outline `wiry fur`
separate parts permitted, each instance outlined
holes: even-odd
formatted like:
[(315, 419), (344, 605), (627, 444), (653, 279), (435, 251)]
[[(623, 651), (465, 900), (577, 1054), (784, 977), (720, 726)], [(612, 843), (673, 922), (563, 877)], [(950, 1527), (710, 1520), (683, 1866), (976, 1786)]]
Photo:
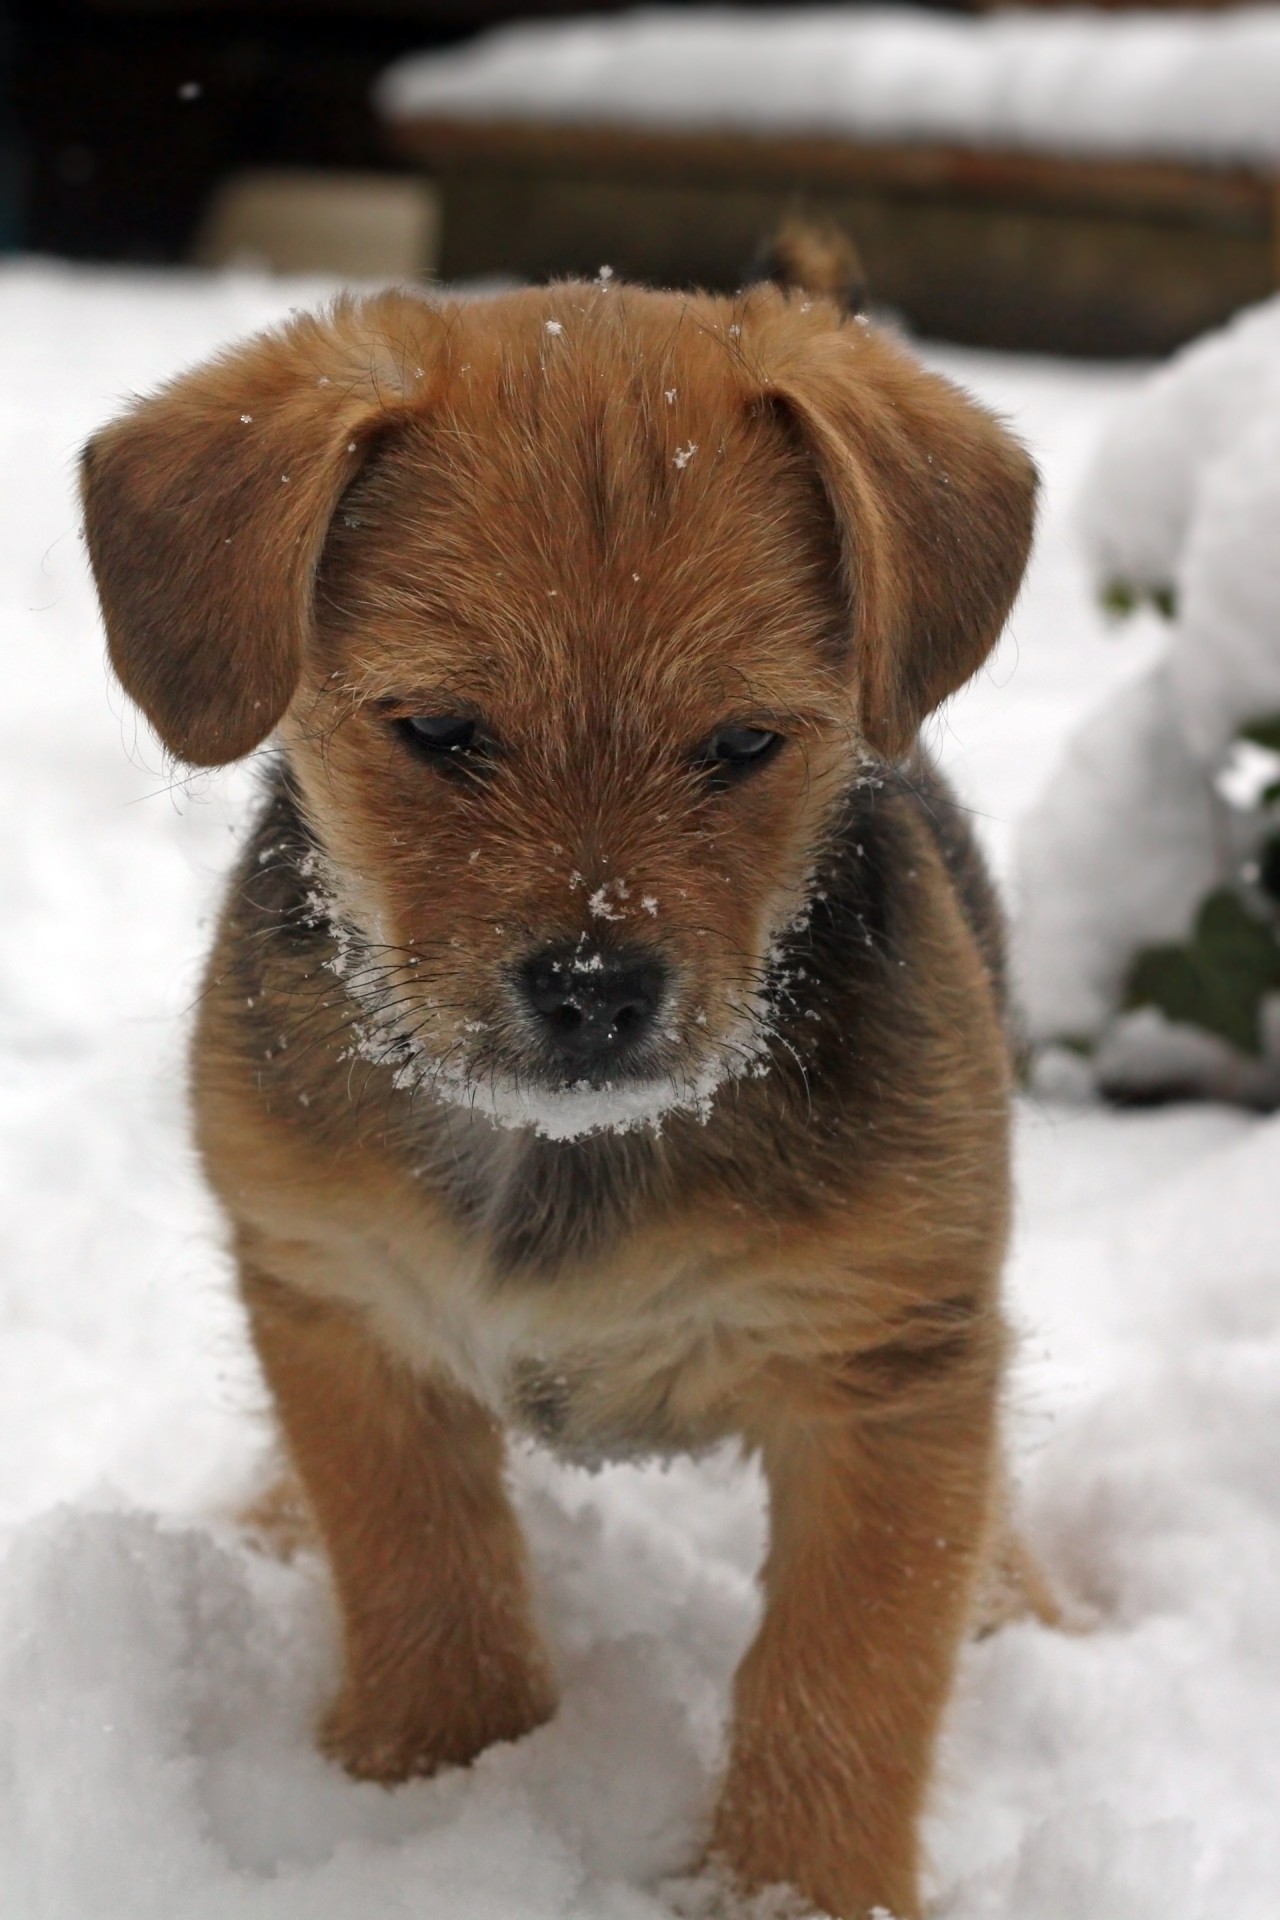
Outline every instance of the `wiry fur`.
[[(200, 1149), (231, 1223), (251, 1325), (290, 1450), (331, 1558), (346, 1629), (346, 1678), (324, 1738), (352, 1770), (386, 1780), (467, 1758), (552, 1712), (550, 1672), (529, 1616), (523, 1551), (502, 1486), (502, 1425), (522, 1427), (577, 1459), (700, 1446), (735, 1434), (763, 1454), (773, 1508), (764, 1625), (742, 1668), (712, 1853), (741, 1886), (790, 1881), (831, 1914), (919, 1913), (917, 1824), (936, 1728), (999, 1506), (997, 1399), (1004, 1342), (997, 1288), (1007, 1226), (1008, 1062), (1001, 1024), (999, 926), (980, 864), (945, 788), (913, 745), (921, 719), (975, 670), (996, 638), (1026, 560), (1034, 477), (1018, 446), (972, 402), (831, 304), (763, 288), (731, 301), (574, 284), (455, 306), (398, 294), (342, 303), (188, 375), (99, 435), (85, 456), (88, 535), (117, 672), (179, 756), (217, 764), (278, 733), (283, 757), (227, 898), (196, 1039), (195, 1087)], [(554, 1075), (511, 984), (524, 955), (558, 941), (592, 956), (622, 940), (659, 954), (672, 988), (643, 1069), (580, 1109)], [(455, 777), (406, 751), (396, 718), (440, 711), (478, 714), (501, 748), (476, 777)], [(697, 748), (727, 723), (783, 733), (777, 758), (731, 787), (710, 781)]]

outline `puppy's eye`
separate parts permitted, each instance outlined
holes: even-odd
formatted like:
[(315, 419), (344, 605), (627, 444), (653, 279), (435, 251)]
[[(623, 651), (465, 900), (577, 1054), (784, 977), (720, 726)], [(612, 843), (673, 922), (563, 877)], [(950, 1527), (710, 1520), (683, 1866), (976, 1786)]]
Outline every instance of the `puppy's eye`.
[(738, 778), (762, 766), (774, 756), (783, 743), (783, 737), (774, 731), (739, 725), (727, 725), (716, 730), (707, 741), (699, 757), (705, 768), (722, 783)]
[(456, 714), (410, 716), (399, 723), (402, 734), (413, 746), (429, 754), (450, 756), (465, 753), (476, 744), (477, 725), (474, 719)]
[(439, 772), (469, 784), (493, 775), (502, 756), (502, 744), (482, 718), (463, 711), (405, 712), (408, 700), (402, 704), (388, 699), (383, 710), (393, 733), (415, 758), (428, 763)]

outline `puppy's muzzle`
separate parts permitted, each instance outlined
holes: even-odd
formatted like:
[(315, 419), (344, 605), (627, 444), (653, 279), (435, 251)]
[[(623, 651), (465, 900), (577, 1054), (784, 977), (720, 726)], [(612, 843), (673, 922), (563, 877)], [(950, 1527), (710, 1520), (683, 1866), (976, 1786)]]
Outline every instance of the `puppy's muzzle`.
[(517, 976), (517, 990), (547, 1058), (568, 1073), (597, 1077), (611, 1070), (636, 1070), (646, 1044), (654, 1035), (658, 1016), (667, 997), (669, 970), (663, 961), (644, 947), (609, 948), (580, 945), (542, 949), (523, 964)]

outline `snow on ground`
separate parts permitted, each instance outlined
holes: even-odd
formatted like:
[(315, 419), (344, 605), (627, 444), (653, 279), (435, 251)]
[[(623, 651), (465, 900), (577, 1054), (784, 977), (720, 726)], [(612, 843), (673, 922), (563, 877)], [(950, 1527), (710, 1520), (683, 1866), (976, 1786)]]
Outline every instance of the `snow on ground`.
[[(251, 786), (246, 774), (174, 784), (104, 673), (70, 491), (77, 444), (119, 399), (300, 297), (269, 282), (152, 278), (18, 267), (0, 274), (0, 615), (9, 679), (0, 722), (0, 1907), (5, 1920), (342, 1920), (359, 1913), (427, 1920), (663, 1920), (697, 1896), (674, 1882), (692, 1859), (710, 1793), (731, 1668), (750, 1631), (763, 1515), (756, 1476), (729, 1459), (583, 1476), (528, 1453), (515, 1468), (565, 1690), (557, 1721), (470, 1769), (390, 1793), (350, 1782), (314, 1754), (308, 1728), (334, 1677), (333, 1626), (321, 1570), (309, 1559), (280, 1567), (250, 1550), (228, 1517), (264, 1475), (268, 1438), (212, 1218), (183, 1139), (182, 1034), (209, 917)], [(1020, 1226), (1010, 1283), (1023, 1343), (1010, 1412), (1031, 1530), (1059, 1584), (1096, 1617), (1088, 1634), (1009, 1628), (969, 1654), (930, 1828), (939, 1920), (1271, 1920), (1280, 1912), (1280, 1178), (1280, 1123), (1211, 1107), (1128, 1114), (1039, 1102), (1022, 1113)], [(1145, 640), (1103, 630), (1069, 537), (1071, 495), (1132, 373), (949, 353), (938, 358), (1014, 417), (1043, 461), (1049, 483), (1042, 544), (1008, 641), (937, 735), (1000, 865), (1067, 732), (1143, 666)]]
[(1280, 6), (1256, 5), (1202, 14), (1073, 9), (1055, 12), (1003, 10), (982, 18), (948, 18), (907, 6), (644, 9), (604, 19), (526, 22), (499, 28), (456, 49), (407, 56), (385, 72), (376, 91), (379, 108), (392, 121), (426, 115), (767, 134), (825, 134), (1183, 159), (1273, 161), (1280, 152)]

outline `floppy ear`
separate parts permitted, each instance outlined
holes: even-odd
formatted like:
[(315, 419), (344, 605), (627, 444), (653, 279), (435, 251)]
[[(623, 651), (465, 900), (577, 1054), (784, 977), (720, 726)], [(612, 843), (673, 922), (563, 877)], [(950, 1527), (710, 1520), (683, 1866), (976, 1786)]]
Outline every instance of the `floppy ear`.
[(376, 436), (423, 386), (422, 361), (439, 324), (430, 307), (406, 294), (390, 294), (363, 301), (342, 300), (325, 316), (303, 316), (181, 377), (98, 433), (82, 455), (82, 489), (87, 543), (104, 616), (111, 659), (119, 679), (176, 757), (198, 765), (223, 765), (258, 746), (279, 720), (296, 689), (312, 621), (313, 581), (332, 514)]
[(925, 370), (892, 342), (859, 324), (816, 326), (792, 331), (767, 373), (769, 393), (788, 411), (811, 451), (835, 516), (852, 619), (851, 638), (867, 740), (884, 757), (895, 760), (911, 746), (923, 718), (973, 674), (997, 640), (1021, 581), (1033, 530), (1037, 475), (1026, 450), (989, 413), (946, 380)]

